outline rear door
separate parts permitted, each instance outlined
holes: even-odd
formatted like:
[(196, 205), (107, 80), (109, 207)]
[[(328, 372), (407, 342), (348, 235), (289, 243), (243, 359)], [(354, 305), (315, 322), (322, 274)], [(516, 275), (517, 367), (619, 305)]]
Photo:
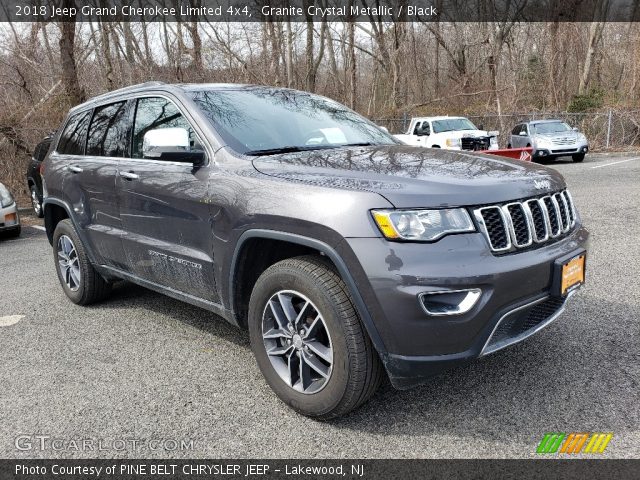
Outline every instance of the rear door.
[(215, 302), (219, 300), (214, 278), (213, 241), (209, 199), (209, 167), (194, 167), (193, 163), (188, 163), (144, 158), (142, 150), (144, 134), (149, 131), (167, 128), (184, 128), (189, 131), (192, 145), (200, 144), (194, 130), (174, 102), (167, 97), (141, 97), (135, 103), (135, 115), (131, 146), (131, 157), (121, 163), (117, 182), (121, 217), (125, 232), (123, 238), (129, 269), (137, 277), (196, 297)]
[(123, 266), (123, 252), (121, 238), (121, 226), (115, 189), (115, 180), (118, 158), (122, 153), (122, 145), (126, 137), (125, 131), (129, 125), (127, 117), (128, 109), (125, 101), (90, 110), (71, 118), (62, 134), (54, 155), (65, 163), (63, 187), (64, 196), (72, 211), (74, 219), (97, 262), (101, 264), (119, 267)]

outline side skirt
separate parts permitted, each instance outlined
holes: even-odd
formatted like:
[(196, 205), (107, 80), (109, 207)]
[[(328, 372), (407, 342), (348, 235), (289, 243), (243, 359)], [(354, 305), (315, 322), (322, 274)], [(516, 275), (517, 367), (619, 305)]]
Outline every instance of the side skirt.
[(116, 278), (128, 281), (178, 300), (182, 301), (209, 311), (221, 317), (234, 326), (239, 327), (231, 311), (225, 309), (223, 305), (205, 300), (153, 282), (149, 281), (115, 268), (103, 265), (93, 265), (99, 273), (108, 278)]

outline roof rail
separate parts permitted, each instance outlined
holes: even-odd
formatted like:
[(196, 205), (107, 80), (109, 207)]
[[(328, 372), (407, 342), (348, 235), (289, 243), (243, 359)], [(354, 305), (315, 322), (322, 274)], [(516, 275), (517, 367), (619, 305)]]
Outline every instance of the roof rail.
[(144, 83), (132, 85), (108, 92), (89, 99), (89, 103), (95, 101), (110, 97), (110, 96), (125, 93), (145, 87), (149, 87), (163, 85), (166, 83), (159, 81), (150, 81)]

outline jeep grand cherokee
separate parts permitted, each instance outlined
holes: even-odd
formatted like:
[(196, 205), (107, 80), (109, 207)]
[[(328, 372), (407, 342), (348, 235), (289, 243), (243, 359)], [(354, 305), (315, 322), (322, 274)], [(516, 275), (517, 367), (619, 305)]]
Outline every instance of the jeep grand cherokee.
[(45, 223), (62, 289), (73, 302), (83, 305), (105, 298), (115, 280), (127, 280), (204, 308), (249, 331), (252, 349), (266, 381), (284, 402), (305, 415), (325, 419), (342, 415), (368, 400), (386, 374), (396, 388), (408, 388), (441, 371), (495, 351), (526, 338), (548, 324), (563, 311), (567, 298), (583, 283), (588, 233), (582, 226), (572, 198), (560, 174), (543, 166), (491, 156), (406, 146), (358, 114), (327, 98), (288, 89), (237, 85), (170, 85), (151, 83), (119, 90), (93, 99), (70, 110), (44, 165)]

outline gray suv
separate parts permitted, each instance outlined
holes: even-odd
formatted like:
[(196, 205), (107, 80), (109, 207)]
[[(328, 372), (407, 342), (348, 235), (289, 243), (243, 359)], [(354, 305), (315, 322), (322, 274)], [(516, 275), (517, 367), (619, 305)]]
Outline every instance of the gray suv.
[(512, 130), (508, 148), (518, 148), (533, 147), (533, 160), (541, 161), (550, 160), (565, 156), (571, 156), (574, 162), (582, 162), (589, 149), (588, 142), (584, 134), (571, 127), (565, 122), (558, 120), (537, 120), (516, 125)]
[(385, 376), (399, 389), (415, 386), (432, 375), (496, 351), (532, 335), (561, 314), (567, 300), (583, 282), (588, 237), (561, 175), (543, 166), (491, 156), (407, 146), (356, 113), (327, 98), (288, 89), (237, 85), (171, 85), (151, 83), (112, 92), (73, 108), (54, 139), (44, 166), (45, 225), (62, 289), (74, 303), (85, 305), (107, 297), (113, 282), (124, 279), (203, 308), (250, 332), (251, 347), (267, 383), (286, 404), (306, 415), (322, 419), (340, 416), (368, 400)]

